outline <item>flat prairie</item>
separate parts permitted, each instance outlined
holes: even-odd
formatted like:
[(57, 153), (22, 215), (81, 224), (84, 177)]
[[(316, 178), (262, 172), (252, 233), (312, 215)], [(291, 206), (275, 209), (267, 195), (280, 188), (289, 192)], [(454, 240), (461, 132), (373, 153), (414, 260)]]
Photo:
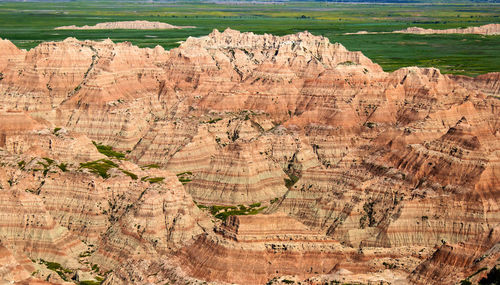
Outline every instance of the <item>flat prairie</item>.
[[(407, 34), (343, 35), (360, 31), (377, 32), (389, 32), (414, 26), (436, 29), (461, 28), (500, 22), (500, 4), (463, 1), (456, 3), (397, 3), (387, 4), (365, 3), (312, 2), (248, 2), (244, 1), (224, 2), (164, 2), (86, 1), (78, 0), (65, 2), (0, 2), (0, 37), (9, 39), (19, 47), (29, 49), (44, 41), (57, 41), (70, 37), (97, 40), (109, 38), (116, 42), (129, 41), (141, 47), (152, 47), (160, 45), (168, 49), (175, 47), (189, 36), (200, 36), (208, 34), (214, 29), (223, 30), (229, 27), (243, 32), (250, 31), (259, 34), (268, 33), (280, 36), (306, 30), (314, 34), (328, 37), (331, 42), (340, 42), (350, 50), (359, 50), (383, 67), (388, 72), (405, 66), (438, 67), (444, 73), (461, 74), (473, 76), (498, 70), (500, 66), (500, 36), (464, 35), (413, 35)], [(53, 30), (57, 27), (72, 25), (81, 26), (109, 22), (135, 20), (157, 21), (179, 26), (196, 26), (196, 29), (172, 30)]]

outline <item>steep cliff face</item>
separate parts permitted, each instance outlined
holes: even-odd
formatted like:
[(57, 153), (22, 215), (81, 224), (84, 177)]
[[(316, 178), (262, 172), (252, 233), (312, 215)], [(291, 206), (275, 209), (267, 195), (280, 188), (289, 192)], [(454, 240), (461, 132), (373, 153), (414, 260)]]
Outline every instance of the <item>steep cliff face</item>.
[[(227, 30), (198, 38), (189, 38), (177, 48), (166, 52), (163, 48), (143, 49), (124, 43), (81, 41), (70, 38), (62, 42), (46, 42), (29, 51), (19, 50), (7, 40), (0, 40), (0, 155), (1, 215), (1, 243), (12, 266), (3, 268), (13, 278), (26, 279), (21, 251), (40, 271), (33, 278), (46, 278), (49, 271), (41, 260), (58, 262), (70, 271), (60, 271), (68, 279), (71, 270), (97, 277), (112, 269), (107, 284), (124, 284), (129, 279), (158, 283), (170, 280), (263, 283), (275, 277), (294, 275), (297, 280), (391, 281), (409, 277), (411, 282), (431, 282), (433, 275), (454, 283), (476, 268), (470, 264), (455, 265), (449, 246), (470, 247), (466, 244), (479, 239), (481, 248), (464, 250), (468, 259), (495, 246), (487, 237), (500, 223), (498, 201), (500, 185), (500, 128), (499, 73), (490, 73), (473, 78), (446, 75), (433, 68), (407, 67), (388, 74), (359, 52), (352, 52), (323, 38), (306, 32), (280, 37)], [(211, 215), (219, 210), (261, 215), (227, 219), (223, 226)], [(448, 262), (461, 273), (451, 276), (439, 271), (439, 264)], [(148, 267), (157, 268), (158, 275), (151, 277)], [(250, 263), (241, 266), (244, 256)], [(55, 274), (52, 281), (63, 282)]]
[(26, 52), (25, 50), (21, 50), (16, 47), (13, 43), (8, 40), (0, 38), (0, 47), (3, 51), (1, 55), (0, 56), (0, 71), (2, 74), (1, 78), (4, 79), (3, 71), (10, 65), (24, 60), (24, 56)]
[(276, 197), (282, 196), (287, 190), (283, 182), (286, 176), (281, 168), (273, 162), (269, 163), (264, 155), (257, 155), (255, 150), (252, 144), (238, 145), (240, 144), (232, 144), (224, 148), (221, 153), (214, 156), (211, 160), (207, 169), (201, 170), (192, 182), (188, 183), (186, 188), (197, 201), (204, 204), (221, 204), (226, 205), (245, 204), (268, 201)]
[(467, 280), (473, 282), (477, 282), (487, 275), (488, 269), (498, 265), (498, 259), (500, 255), (500, 250), (498, 227), (474, 239), (456, 244), (446, 244), (441, 246), (433, 255), (420, 265), (416, 269), (410, 276), (409, 280), (417, 284), (426, 284), (429, 282), (438, 282), (442, 284), (453, 284), (458, 280)]
[[(181, 250), (177, 254), (181, 264), (185, 264), (186, 273), (193, 276), (211, 281), (221, 281), (234, 283), (255, 284), (264, 284), (272, 277), (286, 275), (296, 275), (301, 278), (328, 273), (337, 269), (342, 264), (353, 271), (350, 257), (356, 253), (354, 249), (342, 248), (339, 243), (327, 237), (311, 231), (302, 224), (284, 214), (232, 217), (217, 229), (218, 235), (203, 235), (192, 245)], [(361, 262), (353, 267), (362, 268)], [(252, 274), (245, 274), (250, 270)]]

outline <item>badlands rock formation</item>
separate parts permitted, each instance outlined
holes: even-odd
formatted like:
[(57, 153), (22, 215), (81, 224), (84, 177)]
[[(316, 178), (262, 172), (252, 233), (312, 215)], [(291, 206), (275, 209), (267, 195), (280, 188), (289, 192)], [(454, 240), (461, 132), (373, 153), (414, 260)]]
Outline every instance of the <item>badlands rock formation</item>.
[(441, 74), (438, 69), (410, 67), (387, 73), (360, 52), (352, 52), (338, 44), (306, 32), (280, 37), (227, 30), (199, 38), (189, 38), (179, 47), (166, 52), (162, 47), (140, 49), (128, 43), (81, 41), (71, 38), (61, 42), (46, 42), (28, 51), (18, 49), (7, 40), (0, 40), (0, 201), (0, 280), (32, 282), (102, 281), (106, 284), (146, 284), (224, 282), (246, 284), (273, 282), (379, 282), (430, 284), (454, 284), (466, 278), (476, 282), (497, 264), (500, 184), (500, 73), (485, 74), (474, 78)]
[(185, 264), (186, 274), (212, 281), (252, 284), (265, 284), (271, 277), (283, 275), (296, 275), (300, 278), (304, 278), (319, 274), (327, 273), (339, 266), (353, 270), (362, 270), (363, 266), (362, 262), (352, 262), (359, 256), (355, 249), (344, 249), (339, 243), (325, 236), (311, 232), (302, 224), (284, 214), (242, 216), (241, 217), (231, 216), (221, 227), (215, 230), (223, 237), (203, 235), (192, 245), (177, 253), (181, 264)]
[(475, 27), (460, 28), (452, 29), (442, 29), (444, 30), (427, 29), (416, 27), (411, 27), (403, 30), (395, 31), (395, 33), (399, 33), (422, 34), (469, 34), (492, 35), (500, 35), (500, 24), (488, 24), (483, 26)]
[(391, 32), (375, 32), (361, 31), (354, 33), (346, 33), (346, 35), (365, 34), (370, 34), (393, 33), (416, 34), (467, 34), (490, 35), (500, 35), (500, 24), (494, 23), (496, 24), (488, 24), (477, 27), (458, 28), (452, 29), (445, 29), (441, 30), (420, 28), (421, 27), (410, 27), (402, 30), (398, 30)]
[(55, 30), (90, 30), (113, 29), (137, 29), (141, 30), (160, 29), (173, 29), (196, 28), (193, 26), (177, 26), (166, 23), (158, 22), (154, 22), (137, 20), (135, 21), (129, 21), (109, 22), (99, 23), (93, 26), (85, 25), (80, 27), (75, 25), (56, 27)]

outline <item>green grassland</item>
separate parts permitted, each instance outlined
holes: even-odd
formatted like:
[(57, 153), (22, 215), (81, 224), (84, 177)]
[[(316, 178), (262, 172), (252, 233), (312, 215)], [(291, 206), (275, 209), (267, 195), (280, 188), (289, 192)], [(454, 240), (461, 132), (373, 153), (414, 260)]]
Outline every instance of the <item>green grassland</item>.
[[(479, 3), (464, 1), (453, 4), (364, 4), (321, 2), (291, 2), (276, 4), (255, 4), (242, 2), (221, 4), (193, 2), (141, 2), (87, 1), (77, 0), (68, 2), (0, 2), (0, 37), (9, 39), (19, 47), (29, 49), (44, 41), (58, 41), (70, 36), (83, 40), (88, 39), (97, 40), (109, 38), (116, 42), (129, 41), (141, 47), (152, 47), (160, 45), (168, 49), (176, 47), (189, 36), (203, 36), (215, 29), (223, 30), (228, 27), (242, 31), (249, 31), (260, 34), (267, 33), (282, 35), (307, 30), (314, 34), (328, 37), (331, 42), (340, 42), (350, 50), (359, 50), (383, 67), (388, 72), (404, 66), (436, 66), (446, 73), (473, 75), (500, 70), (500, 36), (462, 35), (417, 35), (401, 34), (343, 35), (348, 32), (367, 31), (391, 31), (413, 26), (438, 29), (474, 26), (500, 22), (500, 3)], [(194, 29), (170, 30), (54, 30), (55, 27), (66, 25), (92, 25), (103, 21), (145, 20), (165, 22), (176, 25), (195, 25)]]

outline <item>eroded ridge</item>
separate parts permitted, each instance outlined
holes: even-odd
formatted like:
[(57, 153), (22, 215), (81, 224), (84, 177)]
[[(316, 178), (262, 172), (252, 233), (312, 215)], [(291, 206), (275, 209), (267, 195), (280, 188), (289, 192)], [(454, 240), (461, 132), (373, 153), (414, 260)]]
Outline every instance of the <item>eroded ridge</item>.
[(489, 35), (500, 35), (500, 24), (496, 23), (492, 24), (488, 24), (476, 27), (459, 28), (445, 29), (440, 30), (438, 29), (429, 29), (418, 27), (410, 27), (402, 30), (398, 30), (391, 32), (375, 32), (361, 31), (354, 33), (346, 33), (346, 35), (378, 34), (394, 33), (413, 34), (466, 34)]
[(177, 26), (166, 23), (160, 22), (156, 22), (136, 20), (137, 21), (127, 21), (109, 22), (99, 23), (92, 26), (87, 25), (81, 26), (77, 26), (75, 25), (56, 27), (55, 30), (92, 30), (115, 29), (126, 29), (145, 30), (168, 29), (175, 29), (196, 28), (193, 26)]
[(227, 30), (189, 39), (173, 50), (139, 48), (128, 43), (80, 41), (71, 37), (61, 42), (46, 42), (28, 51), (20, 50), (7, 40), (0, 40), (0, 202), (0, 259), (9, 264), (0, 266), (1, 280), (61, 283), (65, 280), (104, 282), (110, 284), (185, 282), (230, 282), (246, 284), (273, 282), (400, 282), (452, 284), (464, 279), (480, 280), (497, 264), (500, 174), (500, 128), (499, 73), (488, 73), (475, 78), (442, 74), (438, 69), (407, 67), (388, 74), (360, 52), (353, 52), (323, 37), (304, 32), (280, 37)]

